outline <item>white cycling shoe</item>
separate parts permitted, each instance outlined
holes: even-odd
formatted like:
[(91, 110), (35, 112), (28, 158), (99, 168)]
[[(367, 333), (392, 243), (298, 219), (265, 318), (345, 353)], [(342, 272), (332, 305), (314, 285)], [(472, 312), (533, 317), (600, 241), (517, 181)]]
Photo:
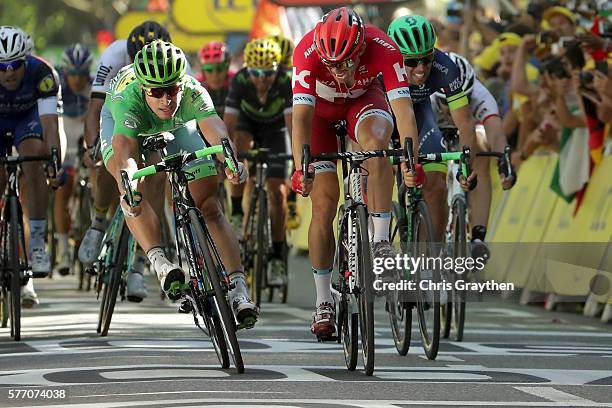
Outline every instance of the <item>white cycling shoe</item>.
[(83, 264), (88, 265), (92, 265), (96, 260), (99, 255), (101, 249), (102, 243), (104, 236), (104, 231), (99, 230), (95, 228), (90, 227), (87, 231), (83, 239), (79, 248), (78, 255), (79, 259)]
[(33, 285), (33, 279), (29, 279), (26, 285), (21, 286), (21, 299), (22, 307), (27, 308), (31, 308), (34, 306), (39, 304), (39, 301)]

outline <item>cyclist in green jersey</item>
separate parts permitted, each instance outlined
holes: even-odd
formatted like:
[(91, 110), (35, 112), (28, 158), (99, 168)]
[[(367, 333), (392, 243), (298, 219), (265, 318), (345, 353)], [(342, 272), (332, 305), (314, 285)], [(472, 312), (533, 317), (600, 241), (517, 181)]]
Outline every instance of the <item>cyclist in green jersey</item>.
[[(130, 207), (124, 198), (126, 193), (121, 180), (120, 172), (125, 170), (130, 177), (144, 164), (151, 164), (160, 160), (157, 154), (151, 153), (143, 161), (141, 146), (142, 136), (168, 131), (176, 137), (167, 147), (168, 154), (197, 150), (206, 147), (198, 129), (209, 144), (216, 145), (228, 137), (226, 127), (218, 116), (208, 93), (195, 78), (185, 74), (187, 62), (183, 51), (169, 42), (156, 40), (144, 46), (137, 54), (133, 64), (122, 69), (114, 80), (102, 110), (101, 137), (103, 159), (106, 167), (116, 180), (120, 191), (121, 203), (130, 230), (147, 255), (156, 272), (162, 287), (172, 300), (180, 297), (175, 293), (168, 293), (173, 282), (185, 283), (185, 274), (179, 267), (168, 260), (161, 242), (159, 219), (151, 206), (151, 197), (147, 197), (148, 182), (132, 182), (131, 188), (142, 200), (134, 207)], [(239, 322), (248, 317), (257, 317), (256, 306), (249, 300), (238, 243), (227, 220), (223, 215), (217, 197), (217, 181), (215, 177), (204, 177), (204, 173), (214, 172), (212, 160), (200, 159), (189, 164), (185, 169), (194, 175), (194, 180), (190, 182), (190, 190), (197, 205), (200, 209), (220, 251), (224, 263), (235, 286), (230, 293), (233, 308)], [(224, 170), (230, 182), (237, 184), (245, 181), (248, 176), (246, 168), (240, 164), (237, 173)]]
[[(288, 153), (287, 128), (290, 132), (292, 113), (292, 98), (291, 77), (289, 73), (279, 67), (281, 57), (279, 44), (269, 39), (255, 39), (246, 45), (244, 55), (246, 66), (234, 76), (226, 102), (224, 120), (239, 152), (247, 152), (253, 144), (257, 147), (270, 149), (271, 153)], [(281, 163), (269, 163), (268, 168), (268, 177), (266, 184), (270, 209), (273, 248), (268, 268), (268, 281), (272, 284), (282, 284), (282, 278), (285, 274), (285, 264), (282, 260), (285, 246), (285, 207), (282, 187), (287, 177), (286, 165)], [(232, 223), (236, 229), (242, 230), (242, 197), (245, 186), (237, 185), (232, 187)]]

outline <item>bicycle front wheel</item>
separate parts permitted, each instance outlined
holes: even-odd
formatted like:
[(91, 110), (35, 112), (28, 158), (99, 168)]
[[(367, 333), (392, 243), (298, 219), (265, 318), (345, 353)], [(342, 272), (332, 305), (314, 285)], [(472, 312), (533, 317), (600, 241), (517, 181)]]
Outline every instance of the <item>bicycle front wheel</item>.
[(230, 308), (226, 290), (221, 285), (221, 277), (219, 268), (223, 266), (216, 264), (211, 253), (211, 249), (208, 243), (207, 236), (203, 223), (196, 209), (190, 209), (188, 212), (189, 221), (202, 254), (203, 259), (206, 267), (206, 274), (214, 292), (213, 303), (219, 312), (221, 326), (235, 366), (238, 373), (244, 373), (244, 365), (236, 333), (236, 324), (234, 316)]
[[(422, 267), (416, 271), (417, 287), (417, 311), (422, 344), (423, 348), (428, 359), (432, 360), (436, 358), (438, 352), (440, 337), (440, 297), (439, 284), (440, 280), (439, 271), (435, 268), (426, 268)], [(413, 250), (414, 256), (424, 255), (425, 259), (437, 257), (432, 223), (428, 208), (425, 202), (421, 200), (418, 204), (417, 210), (413, 215), (413, 237), (414, 241)]]
[[(456, 196), (453, 202), (453, 213), (452, 225), (453, 229), (452, 256), (454, 259), (461, 258), (465, 259), (467, 255), (467, 242), (466, 219), (467, 207), (463, 196)], [(453, 337), (455, 341), (462, 341), (465, 322), (465, 313), (466, 305), (465, 292), (457, 289), (454, 284), (457, 277), (455, 271), (451, 271), (452, 281), (452, 321)]]
[(127, 263), (129, 243), (130, 233), (126, 224), (124, 223), (121, 230), (115, 253), (116, 255), (108, 272), (109, 273), (108, 282), (105, 287), (105, 292), (108, 291), (103, 298), (107, 301), (101, 305), (105, 308), (102, 314), (101, 328), (100, 331), (100, 336), (107, 336), (115, 306), (119, 289), (121, 283), (123, 271)]
[[(386, 310), (388, 314), (392, 333), (395, 345), (399, 355), (405, 356), (409, 350), (411, 338), (412, 312), (412, 308), (410, 304), (402, 299), (399, 291), (392, 291), (392, 296), (386, 301)], [(391, 229), (391, 236), (393, 242), (399, 241), (402, 252), (407, 246), (407, 239), (405, 214), (398, 202), (393, 202), (393, 215)]]
[(19, 218), (20, 214), (16, 197), (10, 197), (8, 207), (10, 212), (8, 230), (8, 270), (10, 274), (10, 303), (9, 301), (11, 328), (11, 335), (15, 341), (19, 341), (21, 337), (21, 285), (22, 287), (19, 254), (19, 227), (20, 229)]
[(373, 374), (374, 368), (375, 345), (374, 344), (374, 303), (373, 280), (373, 269), (370, 245), (369, 243), (368, 216), (365, 206), (361, 205), (356, 208), (354, 224), (355, 228), (355, 233), (354, 238), (357, 239), (357, 253), (358, 257), (357, 272), (357, 277), (359, 288), (358, 300), (359, 304), (359, 315), (362, 352), (365, 374), (369, 376)]
[(256, 214), (256, 247), (253, 270), (254, 274), (253, 283), (254, 301), (259, 308), (262, 296), (262, 292), (264, 288), (266, 279), (265, 278), (267, 262), (268, 243), (269, 237), (267, 233), (268, 212), (267, 199), (265, 189), (260, 189), (257, 195), (255, 208)]

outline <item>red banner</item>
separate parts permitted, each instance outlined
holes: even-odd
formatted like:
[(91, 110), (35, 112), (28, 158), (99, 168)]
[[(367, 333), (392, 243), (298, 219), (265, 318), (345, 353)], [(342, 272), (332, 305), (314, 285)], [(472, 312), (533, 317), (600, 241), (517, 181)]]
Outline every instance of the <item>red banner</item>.
[(307, 6), (338, 5), (338, 6), (355, 4), (372, 3), (385, 3), (390, 0), (364, 0), (354, 1), (326, 0), (269, 0), (272, 2), (279, 5), (284, 6), (290, 6), (294, 7), (299, 6)]

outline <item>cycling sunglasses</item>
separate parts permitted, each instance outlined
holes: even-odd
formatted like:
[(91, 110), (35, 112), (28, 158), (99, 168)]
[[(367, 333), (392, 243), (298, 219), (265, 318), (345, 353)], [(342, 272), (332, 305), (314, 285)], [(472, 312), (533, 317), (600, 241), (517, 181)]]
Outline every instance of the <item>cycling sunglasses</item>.
[(330, 62), (323, 59), (322, 60), (323, 64), (327, 67), (341, 70), (348, 69), (352, 68), (354, 65), (354, 61), (353, 59), (349, 59), (339, 62)]
[(219, 63), (203, 64), (201, 68), (202, 71), (207, 73), (218, 72), (222, 72), (228, 69), (229, 65), (229, 64), (225, 62), (223, 63)]
[(149, 88), (144, 88), (145, 93), (149, 96), (158, 99), (162, 98), (165, 94), (169, 97), (173, 97), (177, 95), (182, 89), (181, 85), (177, 84), (165, 87)]
[(434, 60), (435, 59), (435, 55), (436, 54), (432, 53), (430, 54), (422, 57), (416, 58), (405, 58), (404, 61), (405, 66), (412, 68), (414, 68), (418, 66), (418, 64), (422, 62), (423, 64), (427, 65), (431, 64)]
[(9, 69), (14, 71), (18, 69), (25, 63), (25, 59), (14, 60), (16, 61), (6, 62), (0, 62), (0, 70), (1, 72), (5, 72), (9, 70)]
[(277, 69), (265, 69), (253, 68), (249, 68), (248, 70), (248, 74), (254, 77), (270, 77), (277, 73)]
[(79, 68), (81, 69), (75, 68), (74, 69), (70, 69), (66, 71), (66, 74), (72, 76), (89, 76), (90, 72), (89, 69), (85, 69)]

